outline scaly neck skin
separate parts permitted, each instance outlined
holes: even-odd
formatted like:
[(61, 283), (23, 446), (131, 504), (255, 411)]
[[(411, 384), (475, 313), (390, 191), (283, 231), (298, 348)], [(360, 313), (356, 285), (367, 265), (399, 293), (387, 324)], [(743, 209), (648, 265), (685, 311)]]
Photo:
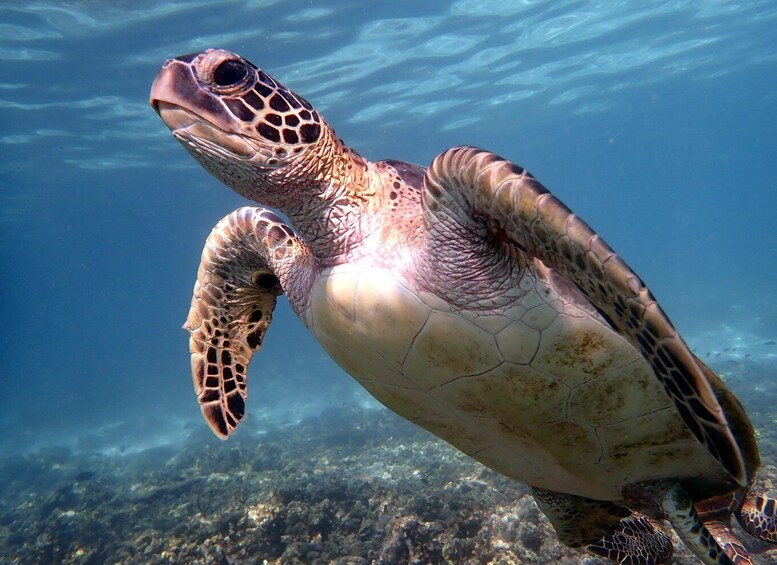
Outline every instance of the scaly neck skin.
[(327, 267), (346, 262), (354, 248), (374, 229), (374, 209), (376, 205), (376, 186), (368, 162), (356, 153), (347, 149), (328, 127), (324, 129), (321, 142), (317, 144), (314, 155), (306, 155), (304, 160), (283, 171), (279, 184), (283, 188), (274, 192), (274, 198), (256, 198), (279, 209), (288, 216), (293, 227), (308, 247), (319, 266)]
[(360, 240), (361, 242), (369, 230), (369, 202), (366, 194), (355, 193), (353, 186), (368, 189), (365, 168), (358, 176), (354, 175), (341, 181), (332, 181), (324, 187), (321, 193), (310, 198), (297, 200), (294, 204), (283, 210), (289, 217), (293, 226), (321, 266), (330, 266), (347, 261), (349, 254)]

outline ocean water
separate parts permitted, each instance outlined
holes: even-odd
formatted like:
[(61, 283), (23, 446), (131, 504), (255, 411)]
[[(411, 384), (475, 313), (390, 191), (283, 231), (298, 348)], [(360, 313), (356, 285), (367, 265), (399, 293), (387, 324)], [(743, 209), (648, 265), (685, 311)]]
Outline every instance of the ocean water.
[[(225, 457), (235, 449), (211, 436), (200, 416), (189, 375), (188, 336), (182, 329), (204, 239), (218, 219), (246, 202), (206, 174), (181, 148), (148, 104), (148, 89), (162, 61), (172, 56), (218, 46), (240, 53), (313, 103), (346, 142), (368, 159), (399, 159), (426, 165), (445, 148), (466, 143), (492, 150), (525, 167), (598, 231), (644, 278), (694, 350), (724, 377), (742, 400), (760, 431), (764, 462), (777, 464), (772, 426), (777, 418), (777, 183), (777, 5), (768, 0), (743, 2), (670, 0), (654, 2), (461, 0), (449, 2), (388, 2), (244, 0), (165, 2), (34, 1), (0, 3), (0, 346), (0, 460), (26, 498), (11, 499), (0, 532), (19, 562), (79, 561), (72, 539), (58, 553), (30, 554), (36, 542), (7, 533), (33, 499), (131, 461), (137, 473), (163, 476), (170, 459), (201, 446)], [(340, 414), (365, 423), (387, 417), (375, 402), (327, 358), (281, 299), (263, 350), (250, 367), (248, 418), (238, 443), (248, 453), (256, 437), (283, 429), (305, 430), (305, 423)], [(389, 419), (397, 431), (352, 443), (347, 428), (315, 446), (364, 454), (366, 445), (395, 446), (416, 433)], [(29, 474), (43, 465), (61, 466), (68, 473)], [(117, 559), (113, 553), (86, 553), (98, 562)], [(103, 504), (85, 497), (79, 509)]]

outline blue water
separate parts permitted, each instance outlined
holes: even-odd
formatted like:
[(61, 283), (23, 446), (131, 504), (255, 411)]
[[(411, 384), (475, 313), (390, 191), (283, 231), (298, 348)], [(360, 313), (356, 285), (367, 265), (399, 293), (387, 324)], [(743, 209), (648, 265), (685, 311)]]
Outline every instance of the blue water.
[[(192, 426), (203, 426), (190, 381), (187, 336), (183, 329), (202, 245), (213, 224), (244, 201), (205, 173), (176, 143), (147, 103), (150, 84), (164, 58), (216, 46), (240, 53), (313, 102), (347, 143), (369, 159), (392, 158), (426, 164), (446, 147), (466, 143), (488, 148), (526, 167), (605, 237), (640, 273), (700, 355), (730, 363), (746, 358), (760, 362), (760, 379), (735, 382), (746, 404), (777, 377), (777, 233), (774, 220), (777, 198), (777, 7), (772, 1), (556, 2), (461, 0), (453, 3), (246, 0), (211, 2), (5, 2), (0, 8), (0, 258), (1, 341), (0, 450), (8, 455), (48, 445), (95, 446), (105, 450), (135, 450), (174, 440)], [(248, 422), (291, 421), (333, 404), (371, 406), (371, 400), (324, 356), (282, 300), (264, 348), (251, 369)]]

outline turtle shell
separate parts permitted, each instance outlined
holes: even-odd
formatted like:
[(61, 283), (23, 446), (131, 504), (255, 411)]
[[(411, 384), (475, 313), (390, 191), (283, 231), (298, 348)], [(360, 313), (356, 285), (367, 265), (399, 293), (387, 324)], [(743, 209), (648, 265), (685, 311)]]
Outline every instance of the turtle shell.
[[(498, 308), (479, 311), (457, 309), (373, 256), (361, 261), (339, 266), (324, 273), (315, 283), (304, 321), (331, 356), (385, 406), (437, 435), (484, 464), (508, 476), (533, 486), (603, 500), (622, 500), (630, 486), (659, 479), (679, 479), (691, 485), (696, 499), (727, 492), (736, 487), (730, 476), (691, 433), (645, 359), (571, 288), (538, 264), (520, 274)], [(710, 370), (710, 381), (726, 410), (752, 469), (757, 468), (758, 457), (749, 421), (735, 398)]]

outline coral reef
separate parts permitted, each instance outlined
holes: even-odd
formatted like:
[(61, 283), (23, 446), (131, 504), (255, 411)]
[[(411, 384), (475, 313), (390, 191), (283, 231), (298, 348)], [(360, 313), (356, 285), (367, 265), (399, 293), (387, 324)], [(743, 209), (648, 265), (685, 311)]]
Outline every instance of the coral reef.
[[(386, 411), (341, 408), (292, 425), (270, 429), (260, 435), (239, 434), (227, 443), (214, 443), (199, 426), (183, 445), (161, 447), (138, 453), (110, 455), (65, 448), (48, 449), (0, 461), (0, 562), (9, 563), (335, 563), (339, 564), (446, 563), (506, 563), (603, 564), (608, 562), (558, 544), (551, 526), (535, 506), (525, 487), (498, 475)], [(675, 551), (675, 563), (697, 563), (680, 544)], [(764, 489), (773, 486), (777, 469), (767, 465), (762, 482)], [(774, 562), (775, 552), (758, 557), (760, 563)]]

